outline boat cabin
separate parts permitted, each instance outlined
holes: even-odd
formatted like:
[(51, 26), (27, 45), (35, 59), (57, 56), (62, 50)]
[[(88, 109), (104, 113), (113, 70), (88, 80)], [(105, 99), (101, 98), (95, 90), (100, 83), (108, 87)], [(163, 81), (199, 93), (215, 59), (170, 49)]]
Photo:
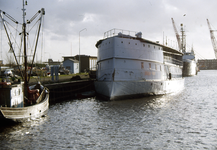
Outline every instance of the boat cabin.
[(24, 82), (22, 82), (15, 84), (11, 84), (11, 82), (3, 81), (1, 82), (0, 83), (0, 107), (23, 107), (24, 105), (24, 95), (23, 97), (24, 93), (23, 93), (24, 91)]

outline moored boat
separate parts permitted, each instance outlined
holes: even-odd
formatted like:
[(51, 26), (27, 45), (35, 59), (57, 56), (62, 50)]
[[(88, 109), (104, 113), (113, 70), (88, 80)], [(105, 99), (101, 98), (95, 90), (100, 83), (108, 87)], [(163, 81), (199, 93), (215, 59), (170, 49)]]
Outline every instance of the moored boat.
[[(138, 97), (146, 95), (157, 95), (170, 93), (182, 90), (184, 87), (184, 79), (182, 76), (182, 53), (172, 48), (162, 45), (157, 42), (150, 41), (142, 38), (142, 32), (135, 32), (116, 29), (112, 29), (104, 34), (104, 39), (100, 40), (95, 44), (98, 49), (98, 54), (97, 67), (96, 80), (94, 83), (97, 94), (102, 96), (110, 100), (122, 98)], [(132, 36), (131, 33), (135, 33), (135, 36)]]
[(35, 85), (29, 87), (28, 94), (28, 100), (24, 95), (24, 82), (14, 83), (3, 81), (5, 82), (0, 82), (0, 120), (9, 120), (17, 122), (22, 122), (31, 119), (39, 118), (42, 116), (46, 115), (49, 105), (49, 90), (45, 87), (43, 86), (39, 83)]
[(195, 54), (193, 48), (193, 46), (191, 52), (188, 52), (190, 51), (186, 49), (186, 37), (184, 27), (182, 23), (181, 26), (181, 37), (179, 34), (177, 29), (176, 28), (175, 23), (173, 19), (174, 18), (171, 18), (172, 20), (173, 25), (175, 32), (178, 44), (179, 49), (183, 54), (182, 60), (183, 62), (183, 77), (185, 77), (197, 75), (198, 70), (197, 63), (195, 58)]
[[(30, 86), (29, 85), (30, 74), (27, 76), (27, 48), (26, 41), (29, 34), (26, 30), (26, 25), (25, 16), (26, 14), (24, 6), (28, 3), (23, 1), (23, 14), (22, 33), (20, 34), (23, 41), (23, 47), (24, 65), (25, 71), (21, 70), (20, 65), (16, 57), (17, 56), (14, 49), (12, 40), (10, 38), (8, 30), (7, 22), (4, 17), (7, 17), (17, 24), (19, 24), (18, 22), (4, 11), (0, 10), (0, 17), (2, 21), (9, 43), (10, 50), (13, 54), (21, 75), (23, 81), (20, 80), (16, 82), (12, 82), (7, 79), (0, 82), (0, 119), (2, 124), (4, 120), (5, 121), (13, 121), (20, 122), (25, 121), (29, 119), (38, 118), (42, 116), (46, 115), (49, 108), (49, 90), (45, 87), (39, 82), (37, 84)], [(45, 15), (44, 7), (41, 9), (26, 23), (29, 24), (39, 15), (39, 19), (36, 21), (40, 23), (39, 24), (37, 32), (38, 33), (36, 39), (34, 52), (32, 60), (31, 68), (32, 68), (34, 60), (37, 47), (38, 39), (43, 15)]]
[(183, 75), (184, 77), (193, 76), (197, 75), (198, 70), (197, 63), (196, 63), (194, 51), (193, 50), (190, 52), (185, 52), (183, 56)]

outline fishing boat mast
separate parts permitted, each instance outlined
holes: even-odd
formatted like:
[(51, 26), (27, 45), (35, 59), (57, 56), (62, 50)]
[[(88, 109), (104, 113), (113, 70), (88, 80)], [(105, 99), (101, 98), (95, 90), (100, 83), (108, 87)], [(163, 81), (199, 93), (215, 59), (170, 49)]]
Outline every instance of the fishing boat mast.
[[(24, 45), (24, 62), (25, 70), (24, 79), (24, 83), (26, 94), (27, 97), (28, 95), (27, 96), (28, 92), (28, 82), (29, 82), (32, 70), (35, 56), (38, 42), (39, 36), (42, 20), (42, 16), (45, 15), (45, 11), (44, 8), (43, 8), (36, 13), (30, 20), (25, 21), (25, 16), (26, 14), (25, 9), (26, 11), (25, 6), (26, 4), (27, 6), (27, 2), (26, 0), (24, 4), (24, 0), (23, 1), (23, 23), (22, 25), (23, 29), (23, 33), (24, 41), (23, 39)], [(33, 56), (30, 70), (30, 74), (28, 76), (27, 71), (27, 53), (26, 48), (27, 50), (26, 45), (26, 37), (28, 33), (26, 31), (26, 24), (30, 24), (39, 14), (41, 14), (40, 18), (37, 20), (39, 21), (39, 25), (36, 39), (34, 52)]]
[(27, 88), (28, 90), (27, 86), (28, 88), (27, 75), (27, 60), (26, 45), (26, 24), (25, 19), (26, 11), (25, 13), (26, 8), (25, 10), (25, 3), (27, 6), (27, 2), (26, 0), (24, 4), (24, 0), (23, 1), (23, 10), (22, 8), (23, 14), (23, 24), (22, 25), (23, 31), (24, 41), (23, 39), (24, 43), (24, 69), (25, 67), (24, 74), (24, 81), (25, 89), (25, 93), (27, 93)]
[[(30, 97), (32, 96), (28, 94), (30, 93), (28, 84), (33, 66), (34, 58), (35, 58), (38, 41), (42, 22), (43, 15), (45, 15), (45, 11), (44, 8), (41, 8), (30, 20), (26, 20), (26, 12), (25, 5), (27, 5), (27, 0), (22, 0), (23, 2), (23, 6), (21, 10), (22, 10), (23, 14), (23, 23), (18, 23), (15, 19), (5, 12), (4, 13), (1, 9), (0, 12), (0, 19), (2, 20), (5, 31), (8, 38), (10, 49), (13, 53), (17, 64), (23, 80), (24, 80), (24, 99), (27, 100), (28, 103), (29, 99), (29, 95)], [(9, 32), (6, 30), (9, 30), (8, 25), (7, 27), (8, 22), (2, 17), (5, 16), (15, 23), (17, 24), (21, 24), (22, 28), (21, 34), (20, 32), (19, 35), (22, 35), (23, 41), (22, 43), (21, 41), (21, 48), (23, 48), (24, 66), (24, 73), (20, 68), (20, 66), (17, 60), (16, 55), (14, 49), (12, 45), (12, 42), (9, 36)], [(39, 23), (39, 25), (38, 27), (36, 39), (34, 52), (32, 62), (29, 77), (27, 71), (27, 65), (27, 38), (29, 34), (27, 30), (26, 32), (26, 28), (27, 24), (29, 24), (33, 21), (35, 20), (36, 18), (36, 23), (34, 24)], [(41, 14), (38, 20), (37, 17), (40, 13)], [(16, 44), (16, 39), (14, 39), (15, 41)], [(22, 45), (23, 42), (23, 47)], [(24, 102), (25, 104), (25, 101)]]
[[(28, 78), (27, 69), (27, 38), (28, 34), (26, 30), (26, 25), (31, 23), (34, 19), (35, 20), (38, 15), (41, 14), (40, 18), (36, 21), (40, 23), (39, 24), (37, 36), (35, 44), (34, 54), (33, 56), (32, 63), (31, 67), (30, 72), (31, 73), (35, 56), (38, 42), (40, 30), (42, 22), (42, 16), (45, 15), (45, 11), (44, 8), (43, 8), (36, 13), (31, 19), (26, 21), (25, 15), (26, 17), (26, 12), (25, 5), (27, 5), (27, 0), (23, 0), (23, 8), (21, 9), (23, 12), (23, 23), (21, 23), (22, 27), (22, 31), (20, 35), (23, 34), (23, 45), (24, 63), (24, 76), (20, 68), (21, 67), (18, 67), (20, 72), (21, 72), (22, 79), (24, 80), (24, 84), (25, 96), (28, 97), (28, 83), (30, 78), (30, 74)], [(9, 34), (7, 30), (6, 24), (4, 19), (3, 16), (4, 15), (17, 24), (19, 24), (14, 18), (4, 12), (0, 10), (0, 19), (2, 20), (4, 28), (5, 28), (6, 34), (8, 38), (10, 49), (13, 53), (17, 64), (19, 66), (19, 64), (16, 57), (14, 49), (12, 45), (12, 42), (9, 36)]]

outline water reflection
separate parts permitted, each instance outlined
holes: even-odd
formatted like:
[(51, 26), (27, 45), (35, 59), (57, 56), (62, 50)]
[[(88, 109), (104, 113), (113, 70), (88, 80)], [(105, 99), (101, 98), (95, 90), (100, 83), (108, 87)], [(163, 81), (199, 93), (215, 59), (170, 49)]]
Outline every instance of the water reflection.
[[(24, 147), (16, 143), (22, 141), (30, 142), (34, 146), (36, 146), (34, 142), (40, 143), (40, 148), (50, 148), (59, 145), (55, 148), (66, 148), (97, 148), (101, 149), (108, 148), (121, 148), (124, 144), (126, 148), (135, 147), (148, 147), (153, 144), (153, 138), (156, 136), (155, 133), (160, 132), (158, 126), (166, 122), (161, 118), (173, 102), (174, 95), (166, 96), (154, 96), (137, 99), (132, 99), (116, 101), (101, 101), (94, 99), (89, 99), (69, 101), (58, 103), (55, 105), (51, 105), (48, 114), (48, 116), (39, 120), (30, 121), (22, 124), (18, 124), (10, 127), (6, 127), (2, 133), (5, 135), (2, 142), (13, 141), (14, 144), (10, 145), (12, 147), (16, 146), (19, 147)], [(169, 130), (161, 132), (170, 132)], [(47, 144), (43, 144), (45, 140)]]
[(179, 93), (160, 96), (154, 96), (137, 99), (132, 99), (116, 101), (104, 101), (94, 98), (79, 100), (72, 100), (59, 103), (50, 106), (48, 116), (39, 120), (32, 121), (22, 124), (0, 128), (0, 144), (2, 149), (90, 149), (177, 149), (217, 149), (217, 122), (216, 118), (217, 114), (217, 104), (215, 91), (217, 91), (217, 77), (212, 74), (217, 74), (217, 71), (200, 72), (199, 76), (187, 78), (185, 82), (186, 87), (183, 91)]
[[(38, 135), (39, 128), (48, 120), (44, 117), (45, 118), (42, 118), (35, 120), (28, 121), (24, 123), (8, 123), (7, 125), (5, 124), (0, 126), (0, 139), (1, 149), (19, 149), (19, 148), (23, 147), (24, 148), (27, 143), (23, 142), (24, 141), (31, 141), (31, 138)], [(17, 146), (20, 143), (22, 143), (22, 147), (20, 144), (21, 147)]]

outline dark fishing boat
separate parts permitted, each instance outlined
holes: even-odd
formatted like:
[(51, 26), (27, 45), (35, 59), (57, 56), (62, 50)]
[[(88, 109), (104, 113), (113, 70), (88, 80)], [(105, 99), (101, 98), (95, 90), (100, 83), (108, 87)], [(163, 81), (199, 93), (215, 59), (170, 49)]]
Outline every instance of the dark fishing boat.
[(2, 80), (0, 83), (0, 120), (1, 120), (0, 124), (8, 120), (20, 122), (31, 119), (40, 117), (46, 115), (49, 108), (49, 90), (45, 87), (39, 82), (35, 85), (29, 86), (30, 75), (27, 74), (27, 43), (27, 38), (29, 34), (26, 30), (26, 24), (30, 24), (35, 18), (40, 18), (36, 21), (38, 22), (37, 36), (35, 44), (34, 52), (32, 60), (31, 68), (33, 68), (33, 64), (36, 52), (39, 35), (42, 21), (42, 19), (45, 14), (44, 8), (38, 11), (29, 21), (25, 21), (25, 16), (26, 14), (24, 5), (27, 5), (27, 1), (23, 1), (23, 18), (21, 38), (23, 41), (23, 45), (24, 67), (24, 71), (21, 70), (20, 66), (21, 66), (18, 62), (17, 57), (12, 44), (12, 40), (10, 38), (8, 31), (8, 27), (7, 22), (4, 17), (6, 17), (17, 24), (20, 24), (16, 20), (5, 12), (0, 9), (0, 17), (2, 21), (9, 43), (10, 50), (13, 54), (16, 62), (19, 67), (19, 72), (21, 73), (22, 81), (20, 79), (16, 82), (12, 82), (8, 80)]

